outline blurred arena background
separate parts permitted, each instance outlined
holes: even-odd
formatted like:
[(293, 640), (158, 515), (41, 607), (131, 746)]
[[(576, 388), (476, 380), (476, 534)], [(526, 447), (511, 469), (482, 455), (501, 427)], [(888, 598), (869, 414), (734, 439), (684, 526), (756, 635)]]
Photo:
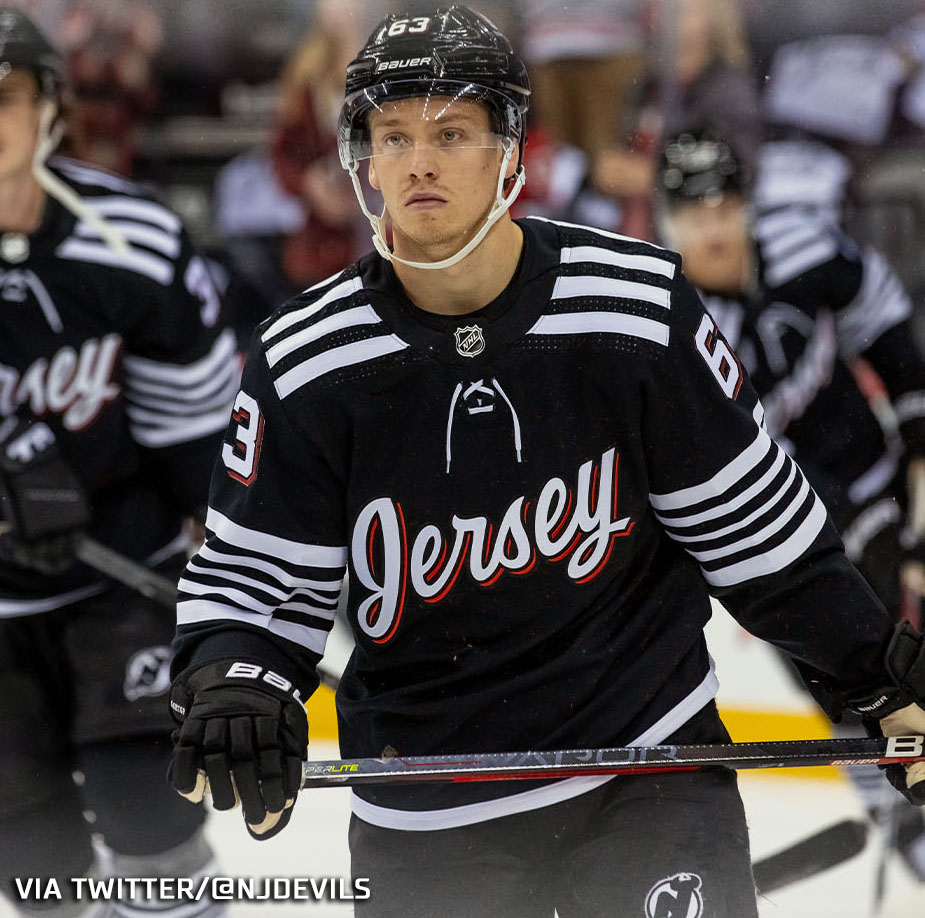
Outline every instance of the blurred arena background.
[[(490, 16), (515, 41), (532, 66), (534, 96), (526, 160), (528, 185), (515, 210), (583, 220), (641, 236), (653, 236), (649, 202), (654, 154), (663, 130), (691, 118), (724, 118), (759, 166), (763, 141), (811, 137), (833, 155), (812, 165), (854, 236), (887, 252), (911, 292), (921, 300), (925, 275), (917, 241), (925, 224), (925, 180), (921, 165), (925, 125), (925, 3), (915, 0), (848, 3), (835, 0), (475, 0), (470, 5)], [(211, 252), (229, 290), (241, 337), (275, 305), (369, 248), (368, 231), (357, 219), (352, 193), (337, 164), (334, 133), (344, 65), (381, 15), (403, 6), (411, 14), (427, 5), (418, 0), (19, 0), (67, 54), (71, 93), (68, 152), (149, 183), (184, 217), (197, 243)], [(809, 167), (775, 158), (770, 194), (806, 194), (786, 182)], [(823, 123), (813, 108), (844, 111), (842, 123)]]

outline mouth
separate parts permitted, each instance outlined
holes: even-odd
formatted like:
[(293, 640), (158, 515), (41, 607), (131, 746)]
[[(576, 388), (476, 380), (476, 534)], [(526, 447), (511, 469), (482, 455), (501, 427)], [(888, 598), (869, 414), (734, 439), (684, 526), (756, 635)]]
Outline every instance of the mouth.
[(426, 210), (435, 209), (441, 207), (447, 203), (446, 199), (435, 193), (416, 193), (409, 196), (404, 203), (405, 208), (412, 210)]

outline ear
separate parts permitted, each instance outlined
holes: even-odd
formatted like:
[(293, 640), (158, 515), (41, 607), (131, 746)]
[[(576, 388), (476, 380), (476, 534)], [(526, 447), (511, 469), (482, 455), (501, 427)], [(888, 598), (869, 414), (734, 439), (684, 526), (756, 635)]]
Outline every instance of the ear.
[(368, 176), (369, 182), (373, 189), (377, 191), (381, 190), (376, 174), (373, 160), (371, 157), (368, 161)]

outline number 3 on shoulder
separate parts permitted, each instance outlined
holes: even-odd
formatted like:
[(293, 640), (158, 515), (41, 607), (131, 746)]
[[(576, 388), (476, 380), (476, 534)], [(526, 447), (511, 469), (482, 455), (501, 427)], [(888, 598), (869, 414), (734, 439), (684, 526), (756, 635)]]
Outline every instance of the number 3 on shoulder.
[(232, 415), (232, 429), (222, 448), (222, 458), (230, 476), (248, 487), (256, 477), (264, 424), (257, 401), (240, 389), (235, 399)]
[(737, 396), (743, 380), (743, 372), (740, 362), (719, 331), (712, 317), (705, 313), (698, 329), (693, 338), (698, 351), (704, 359), (725, 394), (734, 400)]

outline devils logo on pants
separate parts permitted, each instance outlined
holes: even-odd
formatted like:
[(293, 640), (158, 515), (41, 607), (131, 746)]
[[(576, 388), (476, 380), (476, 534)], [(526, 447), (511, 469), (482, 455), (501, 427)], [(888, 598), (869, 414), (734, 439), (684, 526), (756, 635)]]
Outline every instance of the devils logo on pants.
[(654, 885), (647, 895), (645, 903), (645, 918), (701, 918), (703, 914), (703, 901), (700, 891), (702, 883), (700, 876), (690, 873), (680, 873), (671, 877), (661, 880)]

